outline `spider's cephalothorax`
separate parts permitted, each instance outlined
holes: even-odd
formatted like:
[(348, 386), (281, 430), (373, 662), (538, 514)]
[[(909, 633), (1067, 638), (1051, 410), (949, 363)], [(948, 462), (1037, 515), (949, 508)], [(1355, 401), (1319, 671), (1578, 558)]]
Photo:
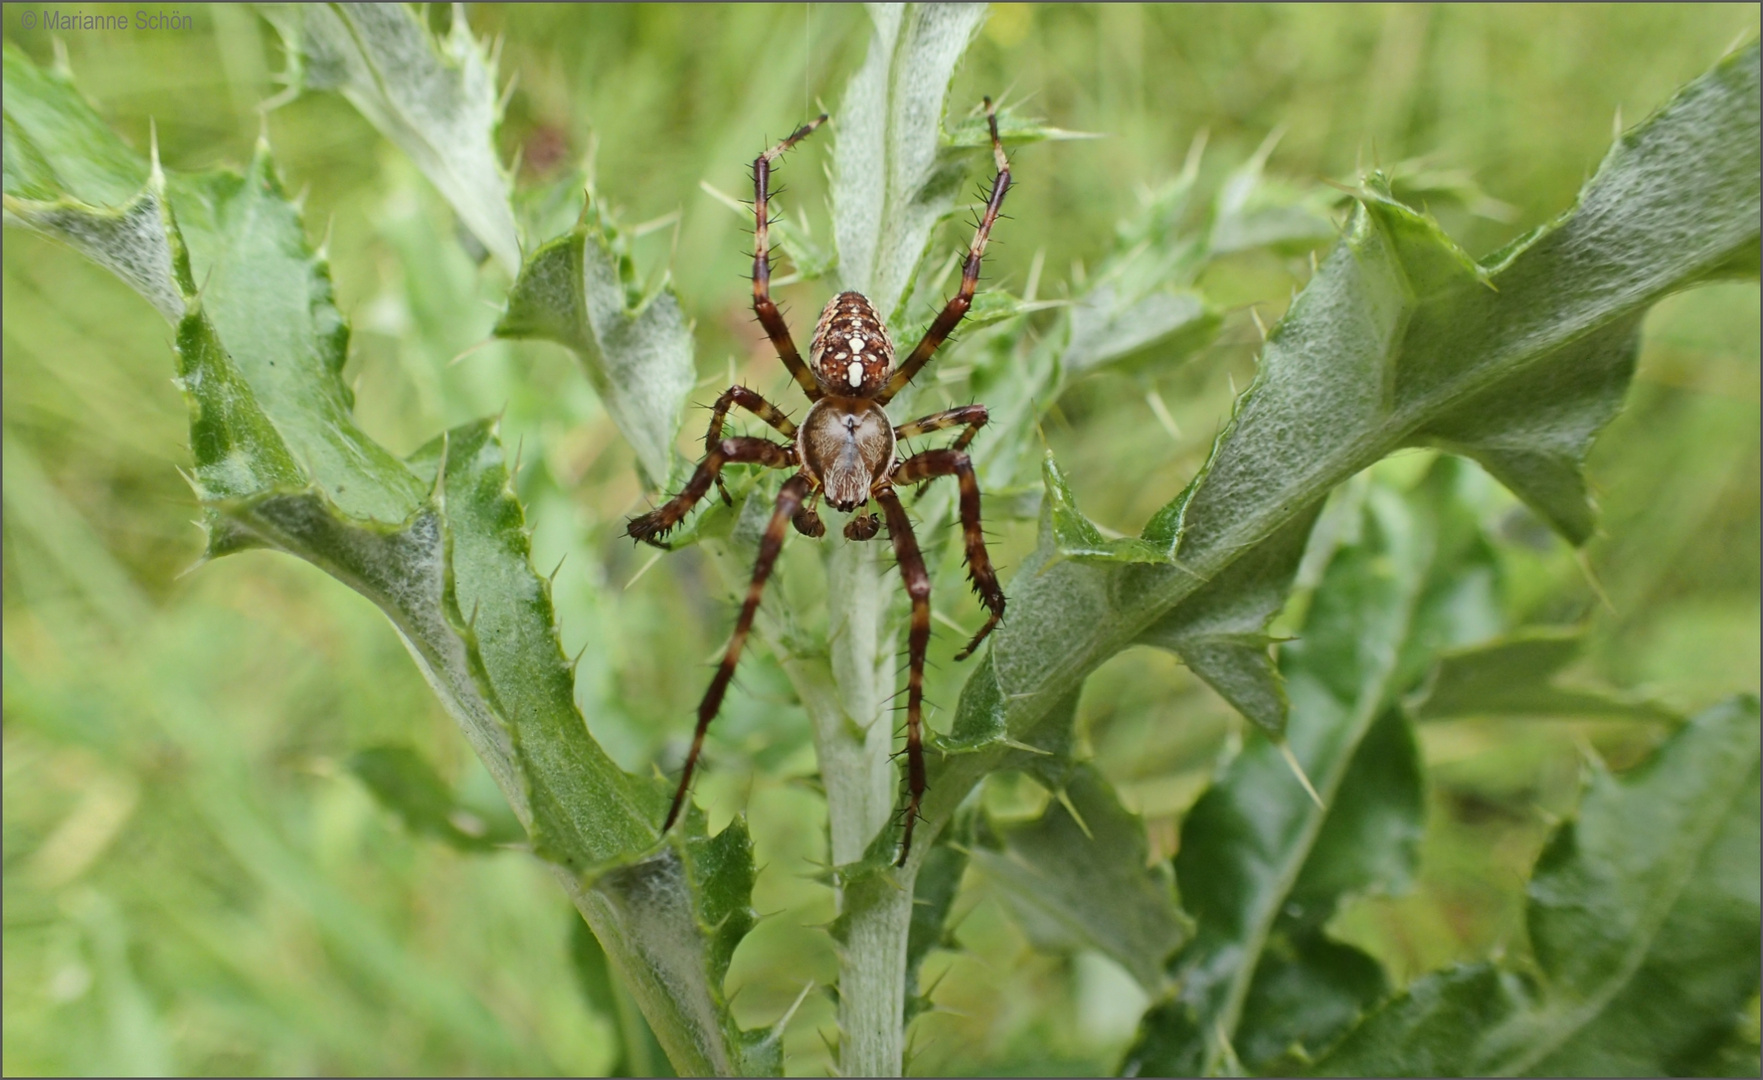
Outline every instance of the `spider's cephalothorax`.
[[(805, 364), (769, 292), (768, 197), (771, 163), (827, 119), (823, 114), (754, 161), (755, 205), (754, 310), (780, 358), (812, 405), (799, 427), (758, 393), (741, 386), (730, 387), (716, 400), (705, 442), (706, 455), (682, 491), (656, 509), (628, 522), (628, 536), (664, 546), (663, 537), (715, 486), (728, 498), (719, 472), (731, 462), (797, 470), (783, 484), (761, 543), (753, 576), (725, 656), (700, 705), (694, 739), (663, 830), (669, 829), (680, 814), (707, 729), (719, 710), (789, 525), (810, 538), (824, 536), (825, 528), (814, 507), (821, 498), (842, 512), (858, 511), (873, 499), (882, 513), (853, 515), (843, 531), (850, 540), (867, 541), (877, 534), (884, 517), (911, 604), (907, 701), (907, 800), (899, 861), (905, 863), (925, 786), (922, 734), (923, 674), (930, 631), (930, 581), (908, 517), (894, 488), (946, 476), (957, 477), (966, 560), (972, 585), (989, 612), (987, 621), (956, 659), (967, 658), (1002, 619), (1006, 601), (989, 560), (980, 526), (980, 492), (966, 448), (988, 418), (984, 405), (967, 405), (894, 426), (883, 408), (931, 358), (971, 306), (986, 243), (1012, 179), (989, 98), (986, 106), (997, 173), (985, 211), (968, 250), (959, 288), (906, 359), (896, 365), (894, 346), (880, 317), (864, 295), (848, 290), (831, 299), (818, 320)], [(739, 404), (794, 442), (786, 445), (765, 439), (721, 434), (728, 411)], [(899, 458), (900, 440), (955, 427), (964, 429), (950, 447)]]

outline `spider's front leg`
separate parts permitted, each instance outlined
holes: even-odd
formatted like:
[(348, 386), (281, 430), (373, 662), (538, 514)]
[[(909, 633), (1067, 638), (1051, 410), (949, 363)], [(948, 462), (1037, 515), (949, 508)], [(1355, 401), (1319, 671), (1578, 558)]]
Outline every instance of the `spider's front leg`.
[[(729, 387), (718, 398), (714, 405), (704, 444), (707, 456), (714, 452), (721, 440), (724, 423), (732, 407), (737, 405), (749, 411), (787, 438), (794, 439), (797, 431), (796, 425), (779, 409), (757, 392), (739, 385)], [(718, 473), (713, 481), (725, 504), (733, 505), (722, 477)]]
[(697, 467), (692, 477), (680, 492), (655, 510), (627, 521), (626, 536), (666, 549), (665, 534), (675, 527), (707, 493), (714, 482), (719, 482), (721, 469), (730, 463), (752, 463), (774, 468), (787, 468), (796, 464), (794, 448), (751, 437), (732, 437), (721, 440)]
[(734, 673), (766, 585), (781, 549), (790, 520), (797, 512), (810, 489), (810, 481), (799, 473), (784, 482), (778, 495), (773, 514), (763, 535), (749, 588), (724, 657), (699, 707), (695, 733), (672, 804), (662, 828), (663, 833), (671, 828), (681, 811), (708, 727), (718, 712)]
[(905, 813), (901, 851), (896, 864), (903, 866), (909, 853), (913, 834), (926, 784), (922, 742), (923, 675), (930, 632), (930, 579), (905, 510), (892, 487), (882, 483), (871, 493), (883, 509), (899, 568), (911, 603), (911, 613), (908, 642), (909, 664), (907, 695), (907, 743), (908, 803)]
[(983, 256), (991, 232), (1011, 183), (1011, 172), (999, 135), (993, 102), (988, 97), (985, 101), (995, 163), (997, 171), (985, 211), (970, 246), (958, 292), (938, 315), (915, 348), (876, 397), (877, 402), (885, 405), (908, 385), (922, 367), (927, 363), (968, 311), (976, 290)]
[(770, 261), (768, 231), (770, 222), (768, 206), (770, 172), (772, 165), (785, 151), (810, 134), (828, 118), (823, 114), (796, 131), (787, 139), (759, 155), (753, 166), (755, 223), (755, 244), (752, 277), (753, 310), (780, 358), (799, 386), (811, 401), (819, 400), (824, 393), (800, 356), (787, 325), (769, 292)]
[(987, 621), (964, 649), (956, 657), (957, 661), (968, 658), (997, 625), (1005, 613), (1006, 601), (990, 561), (982, 533), (980, 492), (969, 455), (958, 449), (942, 449), (917, 454), (896, 465), (889, 478), (896, 484), (910, 484), (950, 475), (957, 477), (959, 488), (959, 508), (964, 537), (965, 553), (971, 585), (990, 613)]

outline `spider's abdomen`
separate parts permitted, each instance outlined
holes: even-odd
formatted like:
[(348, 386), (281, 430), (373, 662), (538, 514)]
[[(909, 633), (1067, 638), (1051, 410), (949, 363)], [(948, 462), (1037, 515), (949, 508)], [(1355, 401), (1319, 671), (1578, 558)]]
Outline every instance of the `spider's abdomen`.
[(880, 318), (868, 300), (861, 293), (846, 291), (833, 298), (823, 310), (810, 344), (809, 364), (820, 387), (829, 394), (848, 397), (871, 397), (878, 393), (891, 374), (894, 360), (893, 345)]

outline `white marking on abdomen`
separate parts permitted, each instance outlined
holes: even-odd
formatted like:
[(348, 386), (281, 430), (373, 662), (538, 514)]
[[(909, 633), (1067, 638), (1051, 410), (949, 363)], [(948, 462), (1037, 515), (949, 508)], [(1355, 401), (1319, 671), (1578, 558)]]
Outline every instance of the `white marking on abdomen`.
[(854, 387), (861, 385), (863, 377), (863, 363), (854, 360), (849, 364), (847, 374), (850, 385)]

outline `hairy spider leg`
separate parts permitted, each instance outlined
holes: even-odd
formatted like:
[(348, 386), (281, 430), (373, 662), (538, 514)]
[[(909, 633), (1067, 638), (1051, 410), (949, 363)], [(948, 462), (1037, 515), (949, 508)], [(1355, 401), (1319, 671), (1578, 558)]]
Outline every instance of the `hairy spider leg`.
[(755, 224), (755, 249), (752, 277), (753, 309), (779, 357), (811, 402), (822, 398), (823, 392), (801, 358), (787, 324), (769, 293), (770, 267), (768, 236), (768, 193), (771, 164), (788, 149), (810, 134), (828, 118), (825, 113), (793, 132), (790, 137), (758, 156), (753, 164)]
[(966, 426), (965, 430), (949, 448), (956, 450), (965, 450), (982, 427), (989, 422), (988, 408), (982, 404), (971, 404), (932, 414), (896, 427), (895, 434), (897, 440), (912, 438), (957, 426)]
[(737, 436), (723, 439), (696, 468), (694, 474), (680, 492), (661, 506), (628, 522), (625, 535), (666, 549), (663, 537), (679, 523), (708, 492), (726, 464), (737, 463), (759, 464), (771, 468), (788, 468), (797, 464), (795, 448), (753, 437)]
[(906, 387), (948, 337), (968, 311), (977, 286), (983, 255), (992, 229), (1011, 182), (1011, 174), (998, 131), (994, 105), (989, 97), (984, 99), (997, 172), (985, 212), (970, 246), (958, 291), (932, 323), (921, 340), (875, 399), (884, 405)]
[[(793, 439), (797, 431), (796, 425), (779, 409), (757, 392), (743, 386), (731, 386), (720, 395), (714, 405), (704, 444), (707, 455), (713, 451), (721, 440), (724, 422), (731, 408), (737, 405), (751, 412), (787, 438)], [(725, 484), (719, 472), (714, 479), (715, 485), (725, 503), (733, 505)]]
[(959, 509), (964, 538), (965, 554), (971, 586), (990, 613), (987, 621), (963, 650), (955, 656), (958, 661), (968, 658), (999, 623), (1005, 612), (1006, 600), (991, 564), (982, 533), (980, 492), (969, 456), (959, 448), (928, 451), (912, 456), (896, 466), (889, 477), (893, 483), (903, 485), (950, 475), (957, 477), (959, 488)]
[(907, 696), (907, 757), (908, 803), (904, 815), (902, 845), (896, 865), (903, 866), (909, 853), (926, 783), (922, 739), (923, 676), (931, 627), (930, 602), (931, 582), (905, 510), (892, 487), (882, 483), (871, 494), (881, 506), (885, 515), (898, 566), (911, 603), (908, 643), (909, 665)]
[(781, 549), (790, 520), (794, 516), (810, 488), (810, 481), (799, 472), (784, 482), (778, 496), (773, 513), (764, 533), (748, 591), (723, 660), (699, 707), (695, 734), (674, 799), (662, 828), (664, 833), (672, 827), (683, 806), (708, 727), (717, 714), (736, 667), (751, 627), (765, 587)]

